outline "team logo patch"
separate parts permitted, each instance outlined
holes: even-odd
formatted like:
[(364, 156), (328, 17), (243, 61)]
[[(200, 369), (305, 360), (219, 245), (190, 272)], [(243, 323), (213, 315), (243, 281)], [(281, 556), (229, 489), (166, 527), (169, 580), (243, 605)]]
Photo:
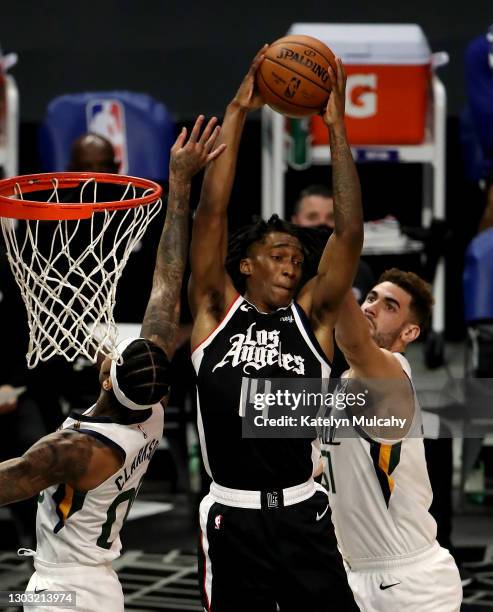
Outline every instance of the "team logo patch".
[(301, 83), (301, 80), (294, 77), (292, 77), (284, 93), (285, 97), (289, 99), (293, 98), (295, 95)]
[(268, 508), (278, 508), (279, 506), (279, 502), (278, 493), (276, 492), (268, 492), (267, 495), (267, 504)]
[(116, 158), (120, 161), (119, 172), (125, 174), (128, 172), (128, 157), (126, 136), (124, 107), (118, 100), (105, 99), (107, 100), (93, 100), (87, 103), (86, 111), (87, 131), (103, 136), (110, 141), (115, 151)]

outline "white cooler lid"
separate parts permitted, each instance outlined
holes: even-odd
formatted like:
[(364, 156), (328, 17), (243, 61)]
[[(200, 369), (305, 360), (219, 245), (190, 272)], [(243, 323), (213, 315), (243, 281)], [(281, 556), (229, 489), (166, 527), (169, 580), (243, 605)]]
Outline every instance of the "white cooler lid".
[(289, 28), (288, 35), (304, 35), (311, 36), (320, 40), (333, 50), (346, 64), (373, 64), (420, 65), (429, 63), (431, 59), (431, 51), (427, 40), (421, 27), (417, 24), (337, 24), (315, 23), (295, 23)]

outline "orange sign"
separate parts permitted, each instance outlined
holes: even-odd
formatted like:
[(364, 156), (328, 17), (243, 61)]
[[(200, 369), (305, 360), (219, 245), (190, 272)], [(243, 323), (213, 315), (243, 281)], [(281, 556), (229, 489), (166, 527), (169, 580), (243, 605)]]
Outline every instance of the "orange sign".
[[(354, 145), (363, 144), (420, 144), (424, 141), (426, 112), (431, 71), (429, 65), (345, 65), (348, 77), (346, 92), (346, 121), (349, 142)], [(327, 144), (328, 140), (327, 130), (321, 118), (316, 116), (312, 118), (312, 130), (313, 145)]]

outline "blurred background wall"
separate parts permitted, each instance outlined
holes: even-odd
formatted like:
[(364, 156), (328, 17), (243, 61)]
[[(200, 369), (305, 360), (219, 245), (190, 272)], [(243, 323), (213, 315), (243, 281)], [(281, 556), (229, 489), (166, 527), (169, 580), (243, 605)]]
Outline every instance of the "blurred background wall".
[(5, 51), (18, 51), (20, 58), (15, 74), (22, 96), (22, 120), (35, 121), (40, 119), (49, 100), (62, 93), (94, 88), (122, 88), (145, 91), (165, 101), (178, 118), (189, 118), (200, 112), (210, 114), (221, 113), (224, 104), (255, 51), (265, 42), (271, 42), (285, 33), (291, 23), (304, 21), (372, 23), (416, 22), (423, 27), (433, 51), (447, 50), (452, 61), (440, 72), (448, 91), (451, 114), (457, 114), (464, 100), (463, 52), (467, 42), (484, 31), (493, 20), (493, 3), (489, 0), (432, 0), (397, 1), (393, 0), (328, 2), (317, 0), (251, 0), (247, 2), (216, 0), (203, 1), (151, 0), (92, 0), (67, 2), (63, 0), (5, 0), (1, 3), (0, 44)]
[[(453, 248), (450, 252), (447, 276), (447, 336), (460, 339), (463, 333), (461, 269), (464, 249), (474, 234), (484, 205), (478, 188), (465, 182), (458, 132), (458, 116), (465, 101), (464, 52), (468, 41), (484, 32), (493, 19), (493, 3), (489, 0), (473, 0), (467, 3), (456, 0), (417, 0), (410, 2), (383, 0), (374, 3), (351, 0), (335, 3), (318, 0), (255, 0), (245, 3), (215, 0), (182, 2), (161, 0), (90, 0), (69, 3), (61, 0), (17, 0), (0, 4), (0, 44), (5, 54), (14, 51), (19, 55), (18, 64), (11, 71), (18, 84), (21, 110), (20, 139), (20, 174), (40, 171), (37, 147), (38, 128), (50, 99), (61, 94), (91, 90), (125, 89), (149, 93), (166, 104), (178, 122), (188, 125), (198, 113), (221, 116), (225, 105), (232, 96), (257, 49), (264, 43), (282, 37), (293, 22), (416, 23), (421, 24), (433, 51), (448, 51), (450, 63), (438, 71), (448, 94), (447, 155), (447, 219), (453, 231)], [(418, 225), (420, 221), (422, 166), (410, 164), (363, 164), (359, 168), (364, 192), (366, 221), (393, 213), (402, 224)], [(248, 121), (243, 140), (231, 212), (231, 227), (248, 222), (251, 215), (260, 213), (260, 118), (257, 112)], [(316, 167), (302, 173), (291, 171), (287, 174), (286, 206), (289, 213), (300, 189), (312, 182), (328, 182), (330, 175), (325, 167)], [(193, 205), (197, 203), (198, 193), (196, 189)]]

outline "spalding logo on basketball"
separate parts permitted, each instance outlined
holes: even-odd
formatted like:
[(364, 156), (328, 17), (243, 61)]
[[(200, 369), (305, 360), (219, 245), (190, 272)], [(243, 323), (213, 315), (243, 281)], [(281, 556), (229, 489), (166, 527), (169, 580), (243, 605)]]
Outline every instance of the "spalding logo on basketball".
[(317, 39), (307, 36), (296, 35), (283, 37), (270, 45), (266, 52), (265, 57), (257, 72), (257, 85), (259, 92), (267, 104), (275, 110), (287, 116), (294, 117), (306, 116), (319, 113), (326, 105), (330, 93), (331, 85), (328, 69), (329, 64), (335, 70), (335, 58), (333, 52), (325, 45)]

